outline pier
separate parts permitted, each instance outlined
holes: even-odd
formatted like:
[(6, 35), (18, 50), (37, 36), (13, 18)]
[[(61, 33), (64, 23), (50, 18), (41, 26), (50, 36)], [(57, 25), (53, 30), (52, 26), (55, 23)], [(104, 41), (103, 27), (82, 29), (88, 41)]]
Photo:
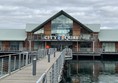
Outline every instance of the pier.
[[(5, 68), (4, 63), (5, 60), (4, 59), (0, 60), (2, 61), (1, 64), (2, 66), (1, 71), (3, 75), (5, 71), (6, 73), (6, 74), (1, 76), (0, 81), (0, 83), (9, 83), (7, 82), (12, 83), (45, 83), (47, 80), (47, 83), (58, 83), (61, 79), (62, 72), (63, 68), (64, 60), (65, 62), (65, 57), (70, 58), (68, 55), (70, 54), (72, 58), (72, 52), (69, 48), (68, 50), (66, 49), (61, 52), (57, 52), (56, 49), (52, 49), (48, 50), (47, 49), (43, 50), (38, 50), (37, 52), (33, 52), (28, 54), (28, 52), (23, 52), (23, 54), (19, 54), (20, 57), (17, 59), (18, 54), (17, 56), (15, 55), (9, 55), (8, 59), (8, 63), (5, 64), (9, 64), (8, 67)], [(11, 57), (14, 57), (12, 56), (16, 56), (17, 57), (12, 59), (14, 60), (12, 62)], [(36, 66), (34, 66), (34, 62), (36, 59)], [(17, 61), (18, 59), (18, 63), (17, 65)], [(11, 66), (12, 65), (14, 66)], [(13, 70), (14, 69), (16, 70)]]

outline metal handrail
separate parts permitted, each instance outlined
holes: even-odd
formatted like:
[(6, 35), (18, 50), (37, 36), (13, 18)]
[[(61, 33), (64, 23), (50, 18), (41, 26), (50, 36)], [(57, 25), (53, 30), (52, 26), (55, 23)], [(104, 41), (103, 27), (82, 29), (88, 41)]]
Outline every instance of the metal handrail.
[(88, 52), (93, 53), (94, 52), (95, 53), (102, 53), (103, 52), (102, 48), (94, 48), (94, 51), (93, 50), (93, 48), (79, 48), (78, 52), (76, 49), (73, 49), (73, 52), (86, 53), (90, 53)]
[(29, 57), (28, 52), (20, 52), (22, 53), (14, 54), (4, 55), (0, 56), (0, 67), (1, 65), (0, 70), (1, 74), (0, 72), (0, 78), (1, 78), (5, 75), (9, 75), (13, 72), (17, 70), (22, 68), (22, 67), (26, 66), (30, 63), (32, 62), (29, 62), (30, 56)]
[(16, 52), (20, 52), (18, 51), (22, 52), (20, 51), (26, 51), (26, 48), (22, 48), (22, 50), (17, 48), (13, 48), (15, 49), (9, 47), (6, 49), (2, 48), (1, 47), (0, 52), (12, 52), (10, 51)]
[[(36, 83), (59, 83), (59, 82), (61, 79), (62, 72), (65, 59), (65, 55), (67, 54), (67, 50), (65, 49), (64, 49), (61, 54), (58, 58), (52, 65), (49, 69), (46, 70), (36, 82)], [(48, 81), (49, 82), (47, 82), (47, 81)]]
[[(27, 66), (27, 65), (32, 63), (33, 57), (35, 54), (37, 56), (37, 60), (38, 59), (46, 57), (47, 53), (47, 49), (39, 49), (38, 51), (28, 52), (27, 51), (21, 52), (17, 54), (2, 55), (0, 57), (0, 78), (2, 78), (6, 75), (9, 75), (13, 72), (19, 69), (23, 69), (21, 68)], [(53, 51), (57, 49), (51, 48), (50, 48), (50, 54), (53, 54), (55, 52)]]

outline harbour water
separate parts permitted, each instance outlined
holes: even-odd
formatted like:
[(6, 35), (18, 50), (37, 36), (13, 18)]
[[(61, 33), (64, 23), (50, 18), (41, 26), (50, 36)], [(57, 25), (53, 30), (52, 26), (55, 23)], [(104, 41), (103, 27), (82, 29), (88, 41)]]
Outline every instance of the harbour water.
[(67, 61), (65, 65), (64, 74), (63, 72), (64, 76), (63, 79), (63, 83), (118, 83), (118, 61), (108, 61), (92, 60), (80, 60), (75, 61), (71, 60), (73, 61)]

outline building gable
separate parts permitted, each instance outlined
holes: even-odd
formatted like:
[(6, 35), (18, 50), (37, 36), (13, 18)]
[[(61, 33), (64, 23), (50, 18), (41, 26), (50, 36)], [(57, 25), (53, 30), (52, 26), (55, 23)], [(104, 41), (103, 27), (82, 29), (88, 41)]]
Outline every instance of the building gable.
[(45, 22), (38, 26), (34, 29), (33, 28), (32, 32), (36, 32), (37, 31), (43, 27), (56, 18), (61, 15), (63, 15), (71, 19), (72, 21), (73, 19), (73, 22), (77, 24), (81, 27), (88, 31), (89, 32), (93, 32), (93, 31), (84, 25), (74, 18), (62, 10), (56, 14), (52, 17), (45, 21)]

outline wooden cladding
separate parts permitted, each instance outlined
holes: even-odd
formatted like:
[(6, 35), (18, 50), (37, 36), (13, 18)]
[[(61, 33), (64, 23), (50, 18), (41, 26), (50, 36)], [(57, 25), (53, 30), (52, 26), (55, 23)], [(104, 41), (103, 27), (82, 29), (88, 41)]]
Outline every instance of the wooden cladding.
[(115, 43), (116, 49), (117, 53), (118, 51), (118, 42)]
[(47, 36), (51, 35), (51, 21), (47, 23), (44, 27), (44, 35)]
[(10, 44), (10, 42), (9, 41), (5, 41), (1, 44), (3, 44), (3, 50), (9, 50)]
[(72, 32), (73, 30), (73, 36), (80, 36), (80, 34), (81, 30), (79, 25), (77, 23), (73, 22), (73, 27)]

